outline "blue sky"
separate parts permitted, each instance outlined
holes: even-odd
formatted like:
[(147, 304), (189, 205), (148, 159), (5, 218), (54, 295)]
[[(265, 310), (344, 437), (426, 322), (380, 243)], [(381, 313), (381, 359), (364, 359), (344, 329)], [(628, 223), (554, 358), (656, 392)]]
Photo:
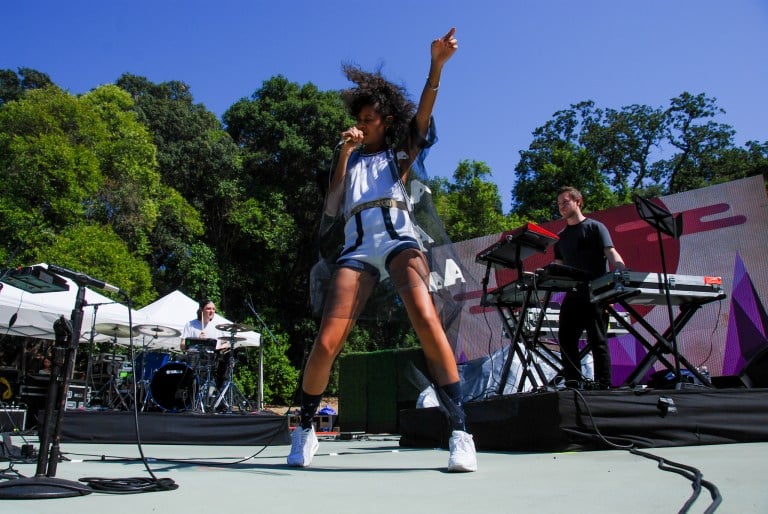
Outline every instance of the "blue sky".
[(435, 112), (440, 141), (428, 158), (430, 174), (450, 177), (461, 159), (487, 162), (502, 196), (504, 211), (508, 213), (518, 155), (531, 143), (531, 131), (547, 122), (555, 112), (583, 100), (593, 100), (598, 107), (616, 109), (638, 103), (662, 108), (683, 91), (715, 97), (726, 113), (716, 119), (736, 129), (735, 145), (741, 146), (748, 140), (767, 141), (768, 99), (768, 2), (764, 0), (474, 0), (392, 0), (383, 2), (211, 0), (39, 0), (5, 3), (0, 38), (0, 69), (30, 67), (49, 74), (54, 82), (71, 93), (81, 94), (101, 84), (112, 83), (125, 72), (146, 77), (154, 83), (177, 79), (188, 84), (195, 99), (220, 117), (232, 103), (255, 92), (269, 78), (278, 74), (300, 84), (311, 82), (324, 91), (349, 86), (339, 69), (343, 62), (352, 62), (370, 70), (381, 66), (386, 77), (407, 87), (416, 98), (427, 74), (430, 41), (456, 26), (460, 49), (446, 66)]

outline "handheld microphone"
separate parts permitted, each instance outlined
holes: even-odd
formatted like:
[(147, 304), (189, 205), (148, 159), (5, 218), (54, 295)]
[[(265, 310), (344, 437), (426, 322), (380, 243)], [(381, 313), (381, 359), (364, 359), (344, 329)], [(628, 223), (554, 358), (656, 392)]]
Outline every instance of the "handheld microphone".
[(90, 286), (104, 290), (116, 294), (126, 294), (121, 289), (105, 282), (91, 277), (87, 275), (54, 265), (48, 265), (48, 270), (55, 274), (66, 276), (74, 281), (79, 285)]

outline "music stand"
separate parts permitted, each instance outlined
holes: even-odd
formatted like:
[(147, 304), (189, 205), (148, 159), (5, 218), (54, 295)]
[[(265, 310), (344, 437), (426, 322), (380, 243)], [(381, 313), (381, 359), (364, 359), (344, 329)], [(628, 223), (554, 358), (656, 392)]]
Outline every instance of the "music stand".
[(664, 248), (662, 240), (662, 233), (678, 240), (683, 232), (683, 219), (681, 214), (673, 215), (666, 209), (634, 193), (633, 199), (640, 218), (656, 229), (661, 261), (665, 296), (670, 326), (670, 334), (675, 370), (675, 379), (676, 387), (679, 388), (681, 375), (680, 370), (680, 357), (674, 320)]

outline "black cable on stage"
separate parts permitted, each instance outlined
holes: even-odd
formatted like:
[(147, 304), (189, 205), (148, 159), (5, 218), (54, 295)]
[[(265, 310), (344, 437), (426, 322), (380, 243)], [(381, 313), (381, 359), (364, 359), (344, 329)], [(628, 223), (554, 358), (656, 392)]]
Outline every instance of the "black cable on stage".
[(625, 449), (633, 454), (657, 461), (659, 469), (676, 473), (690, 480), (692, 484), (693, 491), (691, 495), (678, 512), (680, 514), (687, 513), (700, 494), (702, 486), (709, 491), (712, 501), (705, 511), (705, 514), (712, 514), (722, 502), (722, 497), (717, 487), (711, 482), (702, 479), (703, 474), (695, 467), (672, 461), (663, 458), (635, 448), (633, 443), (626, 445), (618, 445), (608, 440), (599, 430), (586, 400), (579, 390), (568, 388), (568, 390), (572, 390), (583, 403), (593, 427), (599, 439), (609, 446), (618, 449)]
[[(152, 470), (144, 453), (141, 441), (138, 414), (138, 391), (136, 379), (133, 383), (134, 400), (133, 405), (135, 429), (137, 445), (144, 466), (151, 478), (118, 478), (114, 479), (95, 477), (82, 478), (78, 481), (85, 483), (95, 491), (119, 494), (130, 494), (174, 490), (178, 488), (178, 484), (168, 478), (159, 479)], [(129, 337), (132, 333), (132, 300), (126, 295), (128, 306), (129, 330)], [(134, 363), (133, 340), (129, 346), (129, 359)]]
[(709, 348), (706, 358), (700, 359), (697, 368), (698, 369), (702, 366), (706, 365), (713, 353), (714, 349), (714, 335), (717, 329), (720, 325), (719, 321), (721, 317), (722, 311), (723, 300), (718, 300), (718, 311), (716, 316), (714, 316), (715, 324), (712, 329), (708, 338), (709, 342)]
[(140, 477), (110, 479), (112, 478), (103, 478), (91, 477), (78, 479), (81, 482), (86, 483), (89, 487), (95, 491), (117, 494), (135, 494), (140, 493), (173, 490), (179, 487), (172, 479), (166, 478), (159, 479), (150, 472), (152, 478)]
[(676, 473), (690, 480), (692, 483), (693, 492), (678, 513), (687, 513), (701, 492), (702, 486), (709, 490), (712, 501), (708, 507), (704, 512), (707, 514), (713, 513), (722, 502), (722, 498), (717, 487), (712, 483), (702, 479), (702, 475), (701, 471), (694, 467), (672, 461), (667, 460), (661, 457), (639, 450), (633, 448), (628, 451), (634, 454), (657, 461), (659, 469)]

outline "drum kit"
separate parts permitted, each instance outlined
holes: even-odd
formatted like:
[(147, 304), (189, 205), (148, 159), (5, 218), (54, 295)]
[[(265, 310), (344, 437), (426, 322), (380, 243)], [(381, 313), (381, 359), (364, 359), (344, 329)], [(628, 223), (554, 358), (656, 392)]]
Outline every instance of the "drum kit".
[[(94, 332), (113, 337), (112, 353), (100, 353), (96, 368), (105, 381), (99, 392), (92, 396), (92, 403), (98, 402), (105, 408), (121, 410), (132, 410), (138, 397), (138, 403), (135, 407), (143, 411), (156, 410), (175, 413), (188, 411), (201, 413), (236, 412), (244, 413), (252, 410), (251, 404), (233, 380), (237, 343), (246, 339), (235, 335), (240, 332), (254, 330), (250, 326), (233, 323), (216, 325), (216, 329), (230, 335), (216, 339), (185, 339), (185, 352), (179, 353), (157, 349), (157, 339), (180, 337), (180, 332), (175, 329), (158, 325), (138, 325), (131, 330), (126, 325), (104, 323), (94, 325)], [(116, 355), (117, 338), (130, 338), (142, 336), (142, 347), (132, 361), (121, 355)]]

